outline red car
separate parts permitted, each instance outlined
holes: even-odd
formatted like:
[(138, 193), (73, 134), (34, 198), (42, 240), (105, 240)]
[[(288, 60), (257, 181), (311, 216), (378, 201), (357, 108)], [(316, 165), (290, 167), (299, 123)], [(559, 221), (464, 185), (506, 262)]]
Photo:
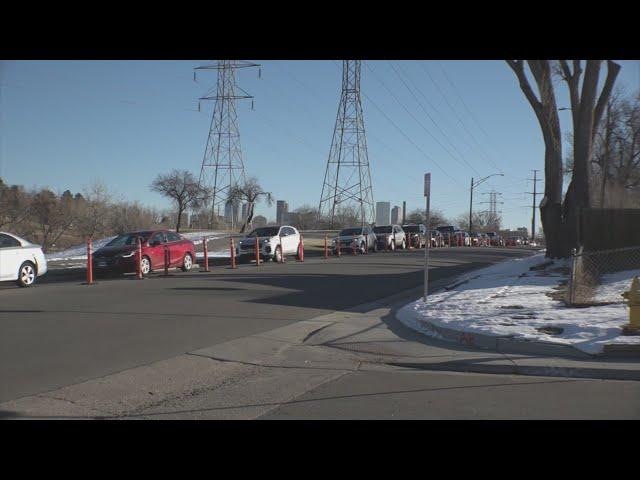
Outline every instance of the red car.
[(189, 271), (195, 263), (196, 256), (194, 243), (174, 231), (164, 230), (155, 231), (142, 231), (127, 233), (118, 236), (93, 254), (93, 268), (96, 273), (111, 271), (112, 272), (127, 273), (136, 272), (136, 254), (138, 238), (141, 238), (142, 256), (140, 264), (143, 276), (154, 270), (165, 269), (165, 247), (169, 252), (169, 268), (179, 267), (184, 271)]

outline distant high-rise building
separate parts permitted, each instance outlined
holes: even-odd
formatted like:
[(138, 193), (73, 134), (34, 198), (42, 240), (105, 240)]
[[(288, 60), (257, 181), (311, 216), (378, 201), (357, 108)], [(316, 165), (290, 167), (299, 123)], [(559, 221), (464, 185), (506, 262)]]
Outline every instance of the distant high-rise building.
[(390, 222), (390, 202), (376, 202), (376, 225), (388, 225)]
[(240, 207), (238, 202), (227, 201), (225, 205), (224, 218), (225, 223), (230, 227), (233, 228), (237, 227), (239, 222), (239, 213)]
[(281, 224), (286, 223), (288, 210), (288, 204), (286, 201), (282, 200), (278, 200), (277, 203), (276, 218), (276, 222), (277, 224)]
[(402, 218), (401, 219), (400, 207), (395, 205), (391, 212), (391, 224), (398, 224)]

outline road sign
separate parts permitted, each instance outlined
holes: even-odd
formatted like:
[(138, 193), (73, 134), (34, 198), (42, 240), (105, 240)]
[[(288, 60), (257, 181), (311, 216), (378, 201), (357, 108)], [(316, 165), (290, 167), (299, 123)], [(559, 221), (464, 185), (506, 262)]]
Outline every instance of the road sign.
[(430, 196), (430, 185), (431, 175), (430, 173), (426, 173), (424, 177), (424, 196), (426, 197)]

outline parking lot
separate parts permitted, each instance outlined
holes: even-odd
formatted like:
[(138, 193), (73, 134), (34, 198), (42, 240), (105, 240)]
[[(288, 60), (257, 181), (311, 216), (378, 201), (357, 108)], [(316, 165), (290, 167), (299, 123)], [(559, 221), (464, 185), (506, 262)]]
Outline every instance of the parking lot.
[[(225, 265), (214, 265), (210, 273), (171, 271), (169, 277), (154, 273), (142, 281), (130, 276), (96, 279), (95, 285), (83, 285), (82, 273), (50, 275), (49, 281), (23, 290), (10, 285), (0, 287), (0, 402), (42, 392), (146, 364), (237, 338), (255, 334), (338, 310), (343, 310), (386, 297), (421, 285), (424, 253), (418, 250), (323, 259), (318, 255), (308, 256), (302, 264), (289, 257), (286, 264), (246, 264), (233, 271)], [(530, 249), (476, 248), (446, 248), (431, 251), (430, 278), (435, 281), (501, 260), (531, 254)]]

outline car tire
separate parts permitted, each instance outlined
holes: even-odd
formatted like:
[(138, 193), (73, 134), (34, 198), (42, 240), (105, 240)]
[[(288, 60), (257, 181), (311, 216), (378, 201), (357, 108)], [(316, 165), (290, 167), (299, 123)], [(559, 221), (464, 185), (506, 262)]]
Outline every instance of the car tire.
[(151, 262), (148, 256), (143, 256), (140, 263), (140, 268), (142, 275), (143, 276), (147, 275), (152, 272), (151, 266)]
[(35, 265), (31, 262), (27, 261), (22, 264), (18, 270), (18, 274), (17, 285), (23, 288), (29, 287), (35, 283), (37, 276), (36, 269)]
[(361, 242), (360, 247), (360, 254), (366, 254), (367, 252), (367, 248), (365, 243), (363, 242)]
[(193, 259), (190, 253), (188, 253), (184, 255), (183, 264), (181, 268), (183, 272), (187, 272), (190, 271), (193, 266)]

